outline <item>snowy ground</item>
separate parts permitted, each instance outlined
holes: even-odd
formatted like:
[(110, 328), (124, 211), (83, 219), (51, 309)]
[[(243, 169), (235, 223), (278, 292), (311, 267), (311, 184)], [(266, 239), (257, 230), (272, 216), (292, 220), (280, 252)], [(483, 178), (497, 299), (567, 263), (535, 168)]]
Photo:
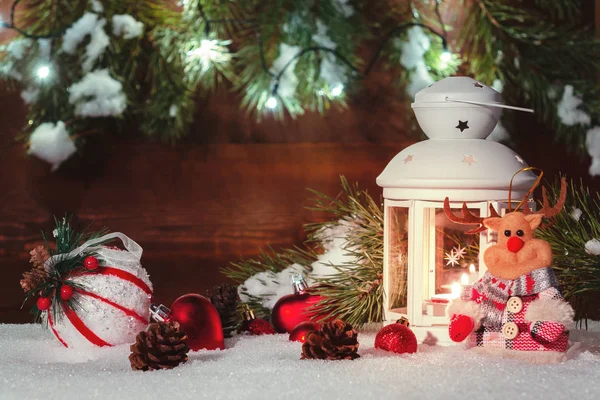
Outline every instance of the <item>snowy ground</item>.
[(402, 356), (373, 349), (374, 333), (359, 333), (361, 359), (354, 361), (324, 361), (300, 360), (301, 344), (289, 342), (286, 335), (262, 336), (241, 336), (225, 341), (228, 349), (223, 351), (203, 351), (191, 353), (187, 364), (170, 371), (136, 372), (130, 370), (128, 346), (96, 349), (83, 353), (62, 348), (49, 333), (34, 325), (0, 325), (0, 399), (180, 399), (386, 399), (487, 399), (597, 399), (600, 394), (600, 324), (595, 324), (590, 331), (574, 331), (571, 339), (582, 343), (585, 350), (574, 359), (560, 365), (530, 365), (523, 362), (486, 357), (456, 348), (421, 346), (416, 354)]

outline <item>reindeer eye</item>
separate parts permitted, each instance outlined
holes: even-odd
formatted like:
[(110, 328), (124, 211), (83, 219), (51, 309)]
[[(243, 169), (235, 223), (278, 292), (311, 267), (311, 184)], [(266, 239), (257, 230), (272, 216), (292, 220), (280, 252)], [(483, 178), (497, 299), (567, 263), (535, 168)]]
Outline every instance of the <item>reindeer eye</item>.
[(524, 234), (525, 233), (521, 230), (519, 230), (516, 232), (517, 236), (522, 237)]
[(511, 230), (505, 230), (504, 233), (504, 235), (508, 237), (511, 236)]

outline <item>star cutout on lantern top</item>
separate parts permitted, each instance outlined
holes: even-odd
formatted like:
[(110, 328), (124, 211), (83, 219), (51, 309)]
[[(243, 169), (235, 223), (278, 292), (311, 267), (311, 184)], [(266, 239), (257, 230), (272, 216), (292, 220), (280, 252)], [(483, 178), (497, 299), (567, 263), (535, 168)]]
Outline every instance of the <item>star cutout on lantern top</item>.
[(458, 124), (455, 128), (460, 130), (462, 132), (467, 129), (469, 129), (468, 123), (468, 119), (467, 121), (463, 121), (459, 120)]
[(412, 155), (407, 155), (403, 161), (404, 161), (404, 164), (406, 164), (412, 161), (413, 161), (414, 156), (411, 154)]
[(477, 161), (474, 155), (464, 155), (464, 157), (463, 162), (468, 164), (470, 166), (474, 163), (478, 162)]
[(475, 82), (474, 85), (475, 87), (480, 88), (484, 88), (484, 85), (482, 85), (478, 82)]
[(515, 155), (516, 160), (520, 163), (523, 164), (525, 164), (524, 160), (518, 155)]

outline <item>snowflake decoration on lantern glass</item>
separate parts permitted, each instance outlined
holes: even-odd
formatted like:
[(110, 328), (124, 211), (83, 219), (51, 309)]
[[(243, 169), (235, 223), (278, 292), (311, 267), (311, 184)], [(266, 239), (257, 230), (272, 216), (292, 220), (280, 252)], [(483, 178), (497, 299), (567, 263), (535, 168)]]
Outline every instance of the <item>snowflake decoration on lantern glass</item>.
[(461, 264), (460, 263), (459, 260), (462, 258), (461, 255), (456, 253), (453, 248), (453, 250), (449, 253), (445, 253), (446, 257), (445, 258), (447, 261), (446, 265), (452, 265), (452, 266)]

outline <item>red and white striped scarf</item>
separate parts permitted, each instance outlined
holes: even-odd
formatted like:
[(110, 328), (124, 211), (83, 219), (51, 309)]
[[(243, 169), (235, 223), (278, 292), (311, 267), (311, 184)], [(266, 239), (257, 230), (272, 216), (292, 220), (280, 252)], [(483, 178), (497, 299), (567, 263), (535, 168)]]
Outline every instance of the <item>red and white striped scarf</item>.
[(482, 321), (483, 326), (500, 326), (502, 323), (502, 315), (508, 300), (512, 296), (525, 296), (537, 294), (549, 288), (558, 286), (558, 282), (552, 269), (548, 267), (534, 270), (528, 274), (521, 276), (514, 280), (509, 280), (498, 278), (488, 272), (478, 281), (472, 285), (464, 287), (461, 296), (462, 300), (473, 300), (482, 306), (485, 317)]

